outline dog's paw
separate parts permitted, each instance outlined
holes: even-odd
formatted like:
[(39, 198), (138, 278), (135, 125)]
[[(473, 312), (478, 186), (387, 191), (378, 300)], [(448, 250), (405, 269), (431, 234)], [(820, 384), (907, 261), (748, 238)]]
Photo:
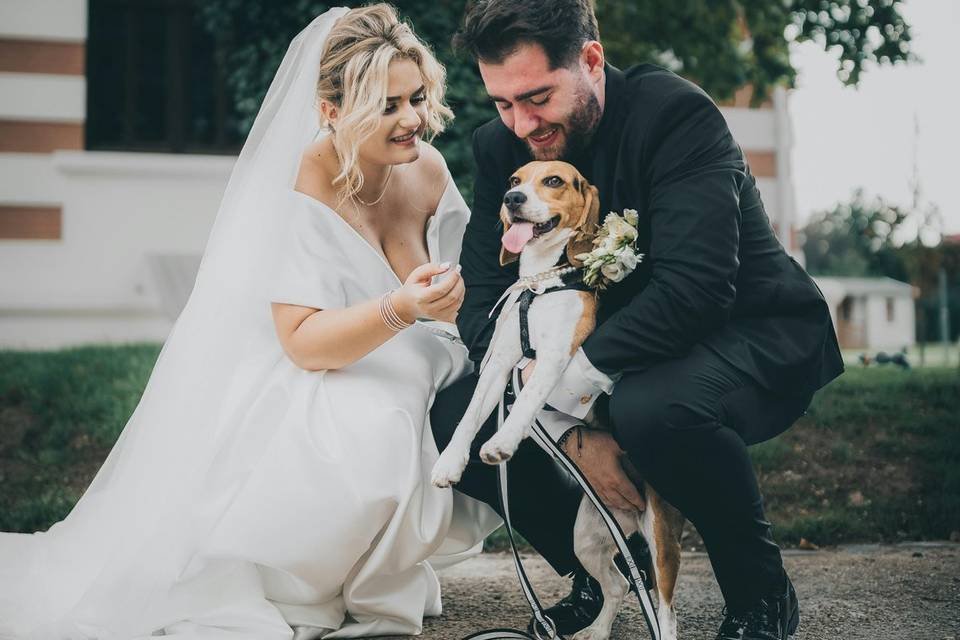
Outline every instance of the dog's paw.
[(513, 438), (505, 437), (501, 433), (494, 436), (483, 445), (480, 451), (480, 456), (483, 461), (488, 464), (498, 464), (510, 459), (515, 452), (520, 442)]
[(610, 636), (610, 629), (606, 629), (598, 628), (593, 625), (591, 625), (572, 636), (572, 640), (607, 640)]
[(431, 476), (431, 481), (434, 486), (442, 488), (447, 488), (460, 481), (463, 472), (467, 465), (469, 458), (469, 453), (460, 453), (448, 447), (440, 456), (433, 468)]

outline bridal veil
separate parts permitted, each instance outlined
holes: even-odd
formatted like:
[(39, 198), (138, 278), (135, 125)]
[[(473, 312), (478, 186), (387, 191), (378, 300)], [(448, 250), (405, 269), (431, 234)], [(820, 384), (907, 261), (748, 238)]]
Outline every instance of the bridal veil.
[[(349, 10), (337, 7), (319, 16), (292, 41), (271, 85), (231, 175), (207, 245), (192, 294), (165, 343), (140, 402), (102, 468), (67, 519), (38, 534), (0, 534), (0, 638), (98, 638), (96, 627), (84, 628), (85, 612), (111, 610), (110, 638), (132, 638), (147, 620), (162, 618), (156, 596), (159, 590), (201, 570), (193, 554), (217, 525), (271, 441), (274, 425), (257, 419), (258, 384), (265, 369), (275, 364), (279, 348), (269, 308), (273, 269), (284, 255), (288, 221), (276, 211), (292, 190), (304, 146), (314, 138), (319, 128), (314, 96), (319, 62), (328, 31)], [(228, 590), (230, 576), (222, 576), (220, 587)], [(70, 618), (69, 628), (59, 622)]]

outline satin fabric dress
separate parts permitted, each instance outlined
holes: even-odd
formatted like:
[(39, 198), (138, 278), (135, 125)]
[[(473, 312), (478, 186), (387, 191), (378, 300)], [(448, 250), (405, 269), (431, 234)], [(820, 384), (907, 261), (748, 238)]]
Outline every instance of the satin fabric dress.
[[(124, 549), (132, 535), (152, 538), (130, 546), (144, 550), (119, 564), (103, 539), (110, 525), (109, 495), (85, 496), (69, 517), (43, 534), (0, 534), (0, 638), (89, 638), (127, 640), (165, 634), (181, 639), (276, 640), (419, 634), (424, 616), (440, 615), (441, 599), (436, 570), (479, 552), (484, 537), (501, 523), (492, 508), (456, 492), (431, 486), (428, 476), (438, 455), (429, 424), (429, 409), (437, 392), (472, 370), (466, 349), (455, 337), (455, 327), (442, 323), (416, 323), (353, 364), (338, 370), (310, 372), (293, 365), (278, 346), (269, 353), (254, 354), (240, 366), (239, 382), (223, 402), (222, 413), (238, 412), (200, 483), (192, 488), (188, 510), (164, 517), (163, 532), (125, 531)], [(306, 194), (290, 191), (286, 215), (291, 216), (289, 250), (276, 269), (271, 300), (329, 310), (374, 299), (401, 284), (385, 259), (334, 211)], [(451, 178), (425, 232), (430, 260), (456, 262), (469, 212)], [(252, 451), (246, 432), (257, 441)]]

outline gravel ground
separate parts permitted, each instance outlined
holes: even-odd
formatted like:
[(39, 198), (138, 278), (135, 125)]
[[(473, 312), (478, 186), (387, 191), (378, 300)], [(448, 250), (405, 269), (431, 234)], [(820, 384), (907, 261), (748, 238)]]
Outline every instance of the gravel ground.
[[(884, 640), (960, 640), (960, 543), (914, 543), (895, 545), (852, 545), (830, 550), (784, 552), (785, 565), (797, 589), (801, 608), (801, 622), (796, 640)], [(520, 591), (510, 554), (504, 553), (484, 554), (440, 573), (443, 592), (444, 612), (442, 616), (425, 620), (422, 640), (458, 640), (478, 630), (499, 627), (524, 628), (530, 611)], [(684, 552), (677, 599), (680, 638), (712, 640), (719, 624), (722, 601), (707, 556), (701, 552)], [(568, 580), (558, 577), (538, 555), (524, 556), (524, 564), (542, 602), (547, 606), (566, 593)], [(613, 626), (613, 640), (649, 637), (633, 595)]]

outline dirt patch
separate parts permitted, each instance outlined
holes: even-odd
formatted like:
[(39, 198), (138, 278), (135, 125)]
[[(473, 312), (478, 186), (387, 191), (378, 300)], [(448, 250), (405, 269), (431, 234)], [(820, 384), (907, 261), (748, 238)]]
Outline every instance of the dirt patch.
[[(948, 543), (921, 543), (898, 545), (854, 545), (832, 550), (810, 552), (786, 551), (784, 561), (797, 590), (802, 610), (798, 640), (899, 640), (906, 638), (921, 640), (960, 640), (960, 545)], [(444, 608), (442, 616), (425, 620), (422, 640), (458, 640), (479, 630), (497, 627), (525, 628), (530, 611), (520, 591), (510, 555), (502, 553), (487, 553), (440, 573)], [(706, 554), (685, 552), (676, 599), (681, 638), (713, 638), (721, 619), (722, 600)], [(538, 555), (525, 556), (525, 566), (545, 606), (564, 596), (568, 588), (568, 580), (557, 576)], [(635, 599), (621, 611), (611, 636), (615, 640), (649, 637)]]

